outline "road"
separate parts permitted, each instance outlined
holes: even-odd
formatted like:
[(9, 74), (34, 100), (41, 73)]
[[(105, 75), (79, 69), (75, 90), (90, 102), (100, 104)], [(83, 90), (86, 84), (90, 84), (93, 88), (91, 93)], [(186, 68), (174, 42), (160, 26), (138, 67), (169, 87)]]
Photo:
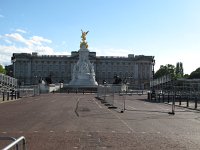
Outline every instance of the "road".
[[(126, 96), (126, 109), (124, 113), (120, 113), (120, 109), (109, 109), (103, 104), (99, 100), (95, 99), (95, 94), (76, 94), (56, 93), (54, 94), (46, 94), (34, 97), (24, 98), (18, 100), (0, 103), (0, 136), (11, 136), (16, 137), (25, 136), (27, 141), (27, 146), (29, 150), (47, 150), (51, 149), (60, 150), (70, 149), (92, 150), (96, 149), (99, 150), (103, 149), (114, 150), (141, 150), (145, 149), (152, 150), (168, 150), (175, 149), (180, 150), (195, 149), (199, 149), (200, 145), (200, 112), (183, 108), (176, 108), (176, 113), (174, 116), (167, 113), (171, 110), (171, 106), (161, 103), (153, 103), (146, 101), (146, 95), (142, 95)], [(1, 142), (0, 148), (2, 148), (4, 143)], [(119, 101), (115, 101), (117, 104)]]

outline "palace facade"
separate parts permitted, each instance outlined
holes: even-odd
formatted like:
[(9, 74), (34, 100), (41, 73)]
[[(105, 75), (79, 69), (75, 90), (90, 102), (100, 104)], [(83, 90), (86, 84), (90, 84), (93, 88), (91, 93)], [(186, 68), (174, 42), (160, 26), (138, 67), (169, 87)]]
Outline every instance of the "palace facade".
[[(69, 55), (39, 55), (35, 52), (31, 54), (27, 53), (13, 53), (12, 60), (14, 68), (13, 74), (15, 78), (17, 78), (22, 85), (38, 84), (39, 80), (49, 77), (51, 78), (53, 83), (57, 83), (63, 81), (66, 85), (71, 81), (73, 68), (79, 58), (79, 51), (74, 51)], [(96, 56), (96, 52), (89, 52), (89, 58), (90, 62), (94, 65), (94, 69), (96, 76), (96, 80), (100, 85), (104, 80), (108, 83), (113, 83), (115, 75), (119, 76), (123, 80), (125, 79), (132, 86), (136, 89), (144, 89), (149, 88), (150, 82), (152, 78), (152, 64), (153, 56), (149, 56), (129, 54), (127, 57), (105, 56)]]

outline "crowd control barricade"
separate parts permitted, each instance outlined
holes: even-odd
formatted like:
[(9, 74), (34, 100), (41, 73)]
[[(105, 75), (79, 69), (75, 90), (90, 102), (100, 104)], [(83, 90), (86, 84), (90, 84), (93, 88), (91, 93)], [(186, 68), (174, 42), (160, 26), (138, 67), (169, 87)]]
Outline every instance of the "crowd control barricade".
[(124, 85), (110, 85), (106, 84), (108, 85), (99, 85), (97, 91), (97, 98), (100, 99), (102, 103), (103, 103), (110, 108), (117, 108), (121, 110), (124, 110), (125, 106), (126, 93), (127, 89), (127, 85), (123, 84)]
[(19, 90), (18, 88), (19, 94), (19, 96), (22, 97), (29, 97), (39, 95), (40, 93), (39, 85), (32, 85), (30, 86), (20, 86)]
[(12, 143), (11, 143), (6, 146), (3, 146), (5, 147), (1, 150), (26, 150), (26, 141), (24, 136), (19, 137), (18, 139), (16, 139), (12, 137), (0, 137), (0, 141), (12, 141)]
[(97, 91), (97, 96), (102, 102), (103, 103), (107, 104), (108, 105), (114, 105), (114, 93), (112, 89), (112, 86), (110, 85), (99, 85)]
[[(0, 101), (9, 100), (9, 98), (10, 96), (12, 100), (13, 98), (13, 96), (16, 95), (17, 90), (17, 86), (18, 80), (12, 77), (0, 73)], [(16, 100), (16, 97), (15, 98)]]

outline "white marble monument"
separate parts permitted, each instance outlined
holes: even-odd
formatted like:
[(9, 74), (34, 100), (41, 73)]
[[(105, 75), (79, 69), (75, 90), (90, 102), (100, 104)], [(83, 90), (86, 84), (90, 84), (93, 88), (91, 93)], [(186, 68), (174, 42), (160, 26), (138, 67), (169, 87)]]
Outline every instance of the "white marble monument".
[(86, 36), (89, 31), (85, 32), (84, 33), (81, 29), (82, 33), (82, 37), (81, 35), (82, 41), (80, 44), (79, 57), (79, 58), (78, 62), (75, 65), (73, 69), (72, 79), (69, 84), (71, 86), (89, 87), (93, 87), (98, 85), (98, 84), (95, 80), (95, 73), (93, 64), (91, 64), (88, 57), (89, 55), (88, 45), (86, 41)]

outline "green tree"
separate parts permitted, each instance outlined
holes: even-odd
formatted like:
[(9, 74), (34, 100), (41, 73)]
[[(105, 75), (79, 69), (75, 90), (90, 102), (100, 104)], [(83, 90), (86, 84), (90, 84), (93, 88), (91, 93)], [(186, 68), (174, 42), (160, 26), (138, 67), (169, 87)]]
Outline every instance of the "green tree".
[(164, 66), (162, 65), (161, 65), (159, 70), (155, 73), (154, 78), (159, 78), (165, 75), (169, 75), (170, 74), (173, 79), (175, 76), (175, 66), (171, 64), (168, 64)]
[(183, 78), (187, 79), (191, 76), (189, 74), (185, 74), (184, 73)]
[(198, 68), (190, 74), (189, 79), (199, 79), (200, 77), (200, 67)]
[(184, 74), (183, 70), (183, 66), (182, 62), (178, 62), (176, 65), (175, 71), (176, 75), (176, 78), (183, 78)]
[(5, 68), (2, 67), (4, 66), (0, 65), (0, 73), (6, 74), (6, 72)]

